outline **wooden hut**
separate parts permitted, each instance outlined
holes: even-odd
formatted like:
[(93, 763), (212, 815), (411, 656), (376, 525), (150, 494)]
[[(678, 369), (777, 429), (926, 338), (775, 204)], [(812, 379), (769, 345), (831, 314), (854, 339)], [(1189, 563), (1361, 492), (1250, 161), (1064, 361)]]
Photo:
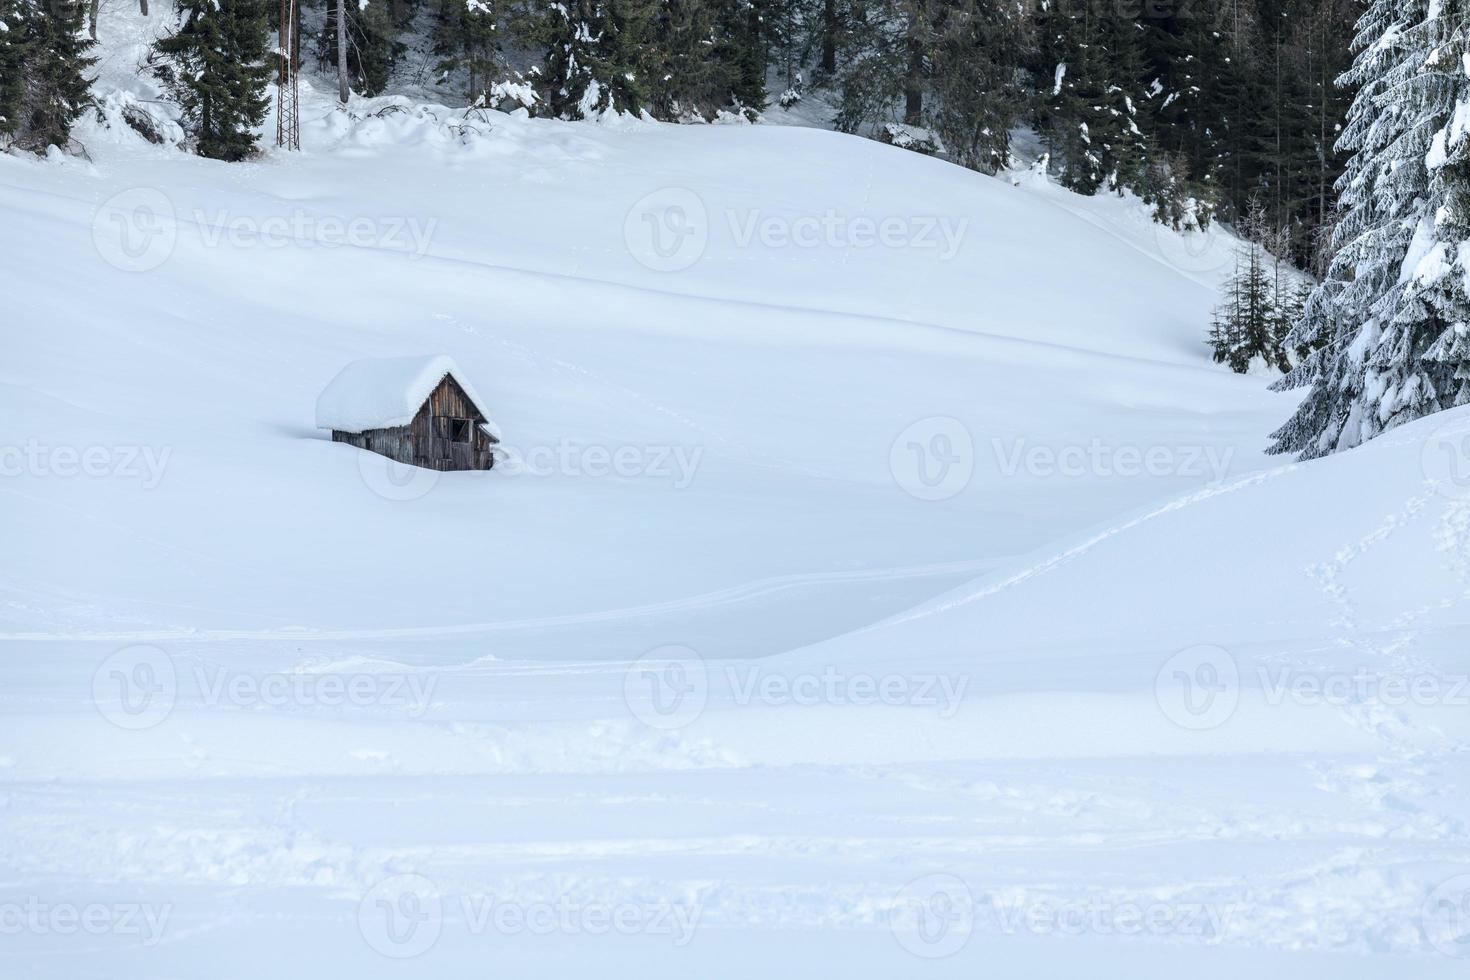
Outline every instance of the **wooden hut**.
[(484, 411), (483, 404), (449, 356), (363, 359), (349, 364), (326, 386), (317, 402), (317, 427), (332, 432), (333, 439), (404, 463), (440, 471), (485, 470), (494, 467), (494, 447), (500, 438)]

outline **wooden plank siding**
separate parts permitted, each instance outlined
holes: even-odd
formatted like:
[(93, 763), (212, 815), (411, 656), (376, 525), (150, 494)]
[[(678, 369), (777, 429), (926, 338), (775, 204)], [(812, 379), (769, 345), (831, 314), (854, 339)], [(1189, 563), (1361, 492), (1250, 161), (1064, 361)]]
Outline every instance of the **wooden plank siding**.
[(400, 462), (440, 471), (487, 470), (494, 466), (493, 446), (495, 441), (480, 428), (486, 419), (451, 375), (445, 376), (407, 426), (367, 430), (357, 434), (334, 429), (333, 440), (383, 455)]

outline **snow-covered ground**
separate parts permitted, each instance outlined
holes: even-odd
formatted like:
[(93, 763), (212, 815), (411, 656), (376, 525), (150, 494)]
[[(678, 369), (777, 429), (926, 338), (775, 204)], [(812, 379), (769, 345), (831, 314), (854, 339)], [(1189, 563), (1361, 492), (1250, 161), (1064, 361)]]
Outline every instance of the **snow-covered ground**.
[[(114, 123), (82, 128), (91, 161), (0, 156), (4, 337), (0, 386), (0, 976), (52, 978), (510, 976), (1464, 977), (1470, 953), (1470, 411), (1424, 419), (1351, 453), (1299, 466), (1260, 452), (1294, 401), (1210, 363), (1202, 335), (1233, 241), (1158, 229), (1134, 202), (1071, 196), (1032, 174), (997, 180), (868, 141), (798, 127), (558, 124), (386, 99), (355, 103), (350, 118), (307, 87), (302, 152), (226, 166), (146, 143), (117, 122), (123, 93), (153, 98), (134, 70), (149, 25), (119, 6), (105, 8), (100, 88)], [(506, 459), (491, 473), (407, 473), (314, 429), (316, 396), (352, 359), (443, 354), (453, 357), (501, 430)]]

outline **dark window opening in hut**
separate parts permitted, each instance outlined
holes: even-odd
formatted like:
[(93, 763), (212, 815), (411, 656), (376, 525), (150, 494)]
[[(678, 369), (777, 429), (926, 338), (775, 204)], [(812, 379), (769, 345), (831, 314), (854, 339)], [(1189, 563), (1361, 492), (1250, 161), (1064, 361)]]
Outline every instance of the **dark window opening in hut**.
[(470, 441), (470, 419), (449, 419), (449, 437), (452, 442), (467, 443)]

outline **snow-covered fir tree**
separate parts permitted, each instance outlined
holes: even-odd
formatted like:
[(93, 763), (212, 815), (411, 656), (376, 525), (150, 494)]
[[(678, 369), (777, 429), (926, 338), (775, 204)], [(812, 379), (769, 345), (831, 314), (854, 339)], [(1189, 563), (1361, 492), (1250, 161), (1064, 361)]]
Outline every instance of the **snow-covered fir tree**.
[(1349, 64), (1343, 59), (1351, 40), (1351, 25), (1360, 7), (1354, 0), (1294, 1), (1283, 5), (1290, 15), (1265, 19), (1270, 29), (1261, 31), (1268, 41), (1260, 58), (1268, 125), (1262, 136), (1257, 168), (1270, 194), (1271, 221), (1291, 231), (1288, 254), (1305, 261), (1316, 243), (1314, 230), (1331, 217), (1333, 183), (1341, 173), (1342, 161), (1334, 151), (1338, 122), (1345, 117), (1353, 92), (1332, 82)]
[(933, 64), (925, 122), (946, 148), (953, 162), (991, 174), (1008, 164), (1010, 155), (1010, 133), (1018, 118), (1017, 108), (1025, 99), (1019, 67), (1029, 25), (1013, 6), (974, 0), (952, 0), (942, 6), (940, 21), (941, 35), (930, 56)]
[(768, 0), (769, 9), (764, 22), (764, 37), (773, 68), (777, 71), (780, 91), (777, 96), (790, 99), (793, 95), (799, 99), (804, 86), (806, 62), (813, 50), (820, 47), (822, 40), (820, 33), (820, 4), (814, 4), (809, 0)]
[(1360, 20), (1354, 46), (1358, 56), (1344, 80), (1360, 87), (1339, 145), (1353, 153), (1339, 184), (1343, 214), (1334, 232), (1335, 255), (1324, 280), (1307, 301), (1302, 318), (1287, 340), (1290, 347), (1315, 349), (1278, 386), (1312, 388), (1297, 411), (1274, 435), (1273, 450), (1309, 458), (1358, 445), (1397, 425), (1454, 404), (1457, 393), (1453, 367), (1442, 360), (1451, 345), (1438, 343), (1452, 325), (1455, 297), (1444, 277), (1450, 248), (1438, 249), (1439, 239), (1456, 234), (1447, 202), (1454, 192), (1453, 170), (1438, 175), (1446, 166), (1429, 151), (1448, 152), (1446, 127), (1465, 88), (1465, 73), (1456, 55), (1460, 0), (1373, 0)]
[(653, 56), (648, 34), (655, 10), (655, 0), (560, 0), (548, 7), (540, 25), (546, 51), (541, 71), (542, 99), (553, 116), (568, 119), (584, 119), (609, 111), (637, 114), (646, 107), (649, 89), (648, 63)]
[[(908, 130), (903, 141), (917, 147), (947, 147), (959, 163), (992, 172), (1007, 163), (1010, 131), (1020, 116), (1024, 95), (1019, 79), (1026, 25), (1018, 7), (979, 0), (856, 0), (849, 11), (838, 83), (842, 99), (835, 125), (846, 132), (878, 132), (886, 123), (901, 122)], [(933, 131), (933, 138), (913, 130)]]
[[(1433, 175), (1443, 201), (1433, 217), (1436, 242), (1427, 256), (1416, 266), (1413, 274), (1420, 298), (1431, 311), (1440, 332), (1424, 356), (1426, 361), (1443, 366), (1441, 400), (1457, 407), (1470, 401), (1470, 300), (1466, 285), (1470, 280), (1470, 260), (1466, 253), (1466, 243), (1470, 241), (1470, 135), (1463, 123), (1453, 124), (1443, 132), (1443, 149), (1437, 143), (1431, 155), (1437, 164)], [(1470, 99), (1462, 97), (1454, 120), (1470, 119)], [(1449, 53), (1461, 59), (1465, 58), (1463, 39)]]
[(655, 13), (652, 28), (653, 35), (661, 38), (659, 68), (650, 74), (650, 108), (655, 117), (675, 121), (692, 117), (707, 118), (721, 102), (729, 87), (728, 78), (722, 67), (710, 56), (715, 42), (712, 12), (705, 0), (661, 0)]
[(1138, 105), (1143, 91), (1139, 84), (1144, 73), (1141, 44), (1143, 36), (1131, 19), (1091, 3), (1063, 3), (1045, 11), (1040, 24), (1042, 61), (1054, 65), (1051, 89), (1040, 117), (1041, 133), (1055, 161), (1061, 162), (1064, 187), (1089, 195), (1102, 188), (1117, 189), (1136, 187), (1144, 177), (1147, 159), (1146, 138), (1139, 126)]
[(1147, 181), (1160, 197), (1169, 196), (1162, 217), (1172, 224), (1174, 204), (1192, 195), (1213, 202), (1219, 188), (1223, 154), (1218, 114), (1210, 100), (1218, 88), (1223, 57), (1221, 36), (1204, 28), (1204, 17), (1151, 18), (1144, 21), (1141, 37), (1145, 75), (1140, 92), (1141, 113), (1151, 137), (1154, 170)]
[[(547, 57), (547, 75), (568, 71), (563, 65), (576, 66), (582, 74), (596, 80), (599, 96), (614, 90), (611, 103), (626, 112), (632, 104), (660, 119), (679, 122), (710, 121), (722, 112), (739, 113), (754, 121), (766, 104), (766, 77), (770, 49), (764, 0), (643, 0), (623, 8), (590, 8), (581, 15), (588, 28), (581, 36), (559, 23), (563, 9), (552, 7), (551, 26), (557, 31)], [(611, 36), (602, 27), (610, 13), (614, 18)], [(599, 73), (594, 66), (600, 62), (608, 67)], [(615, 65), (625, 66), (623, 75), (613, 70)]]
[(1238, 229), (1240, 240), (1235, 250), (1234, 272), (1223, 288), (1223, 301), (1215, 312), (1210, 337), (1214, 360), (1228, 365), (1235, 372), (1244, 373), (1258, 366), (1286, 371), (1290, 368), (1281, 343), (1286, 329), (1283, 319), (1290, 307), (1293, 285), (1280, 255), (1284, 250), (1286, 239), (1284, 232), (1271, 228), (1263, 207), (1258, 199), (1252, 203)]
[(84, 35), (85, 11), (80, 0), (19, 0), (0, 7), (5, 13), (4, 41), (0, 41), (0, 75), (8, 76), (0, 84), (0, 113), (7, 117), (0, 129), (22, 148), (40, 151), (51, 145), (66, 149), (70, 142), (72, 125), (90, 101), (88, 72), (96, 59), (88, 53), (95, 43)]
[[(1467, 5), (1460, 0), (1443, 4), (1437, 19), (1440, 42), (1425, 65), (1424, 84), (1438, 103), (1453, 102), (1454, 108), (1445, 126), (1434, 134), (1425, 162), (1430, 174), (1428, 205), (1421, 217), (1404, 266), (1404, 297), (1397, 314), (1367, 364), (1366, 383), (1372, 391), (1380, 389), (1379, 412), (1387, 428), (1420, 415), (1470, 402), (1470, 300), (1467, 296), (1465, 249), (1470, 240), (1470, 142), (1466, 129), (1470, 111), (1470, 86), (1467, 82), (1467, 38), (1459, 21)], [(1410, 357), (1396, 356), (1402, 348)]]
[(766, 106), (766, 75), (768, 60), (764, 23), (765, 0), (716, 0), (716, 41), (713, 51), (714, 58), (724, 66), (729, 76), (729, 95), (726, 103), (753, 118)]
[(728, 39), (721, 39), (727, 26), (724, 12), (706, 0), (659, 0), (649, 34), (658, 42), (650, 57), (649, 86), (649, 109), (655, 117), (672, 121), (709, 120), (720, 110), (734, 107), (737, 72), (728, 59), (730, 52)]
[(396, 19), (394, 7), (386, 0), (353, 0), (340, 4), (335, 0), (324, 0), (325, 12), (322, 29), (317, 35), (316, 54), (319, 67), (324, 69), (336, 63), (338, 46), (337, 35), (338, 9), (344, 10), (347, 23), (347, 68), (351, 89), (369, 97), (385, 91), (395, 66), (406, 50), (406, 46), (398, 37), (402, 25)]
[(225, 160), (242, 160), (256, 152), (256, 128), (264, 120), (269, 104), (267, 85), (276, 65), (270, 53), (266, 0), (179, 0), (177, 30), (156, 42), (150, 57), (153, 72), (182, 109), (199, 155)]
[(447, 84), (458, 72), (464, 74), (464, 94), (472, 104), (484, 99), (493, 85), (507, 73), (508, 68), (503, 56), (500, 23), (506, 12), (503, 0), (440, 0), (434, 12), (434, 24), (432, 34), (432, 51), (437, 58), (436, 67), (440, 84)]
[(25, 95), (24, 74), (27, 22), (31, 9), (29, 0), (0, 0), (0, 137), (12, 138), (21, 125), (22, 101)]

